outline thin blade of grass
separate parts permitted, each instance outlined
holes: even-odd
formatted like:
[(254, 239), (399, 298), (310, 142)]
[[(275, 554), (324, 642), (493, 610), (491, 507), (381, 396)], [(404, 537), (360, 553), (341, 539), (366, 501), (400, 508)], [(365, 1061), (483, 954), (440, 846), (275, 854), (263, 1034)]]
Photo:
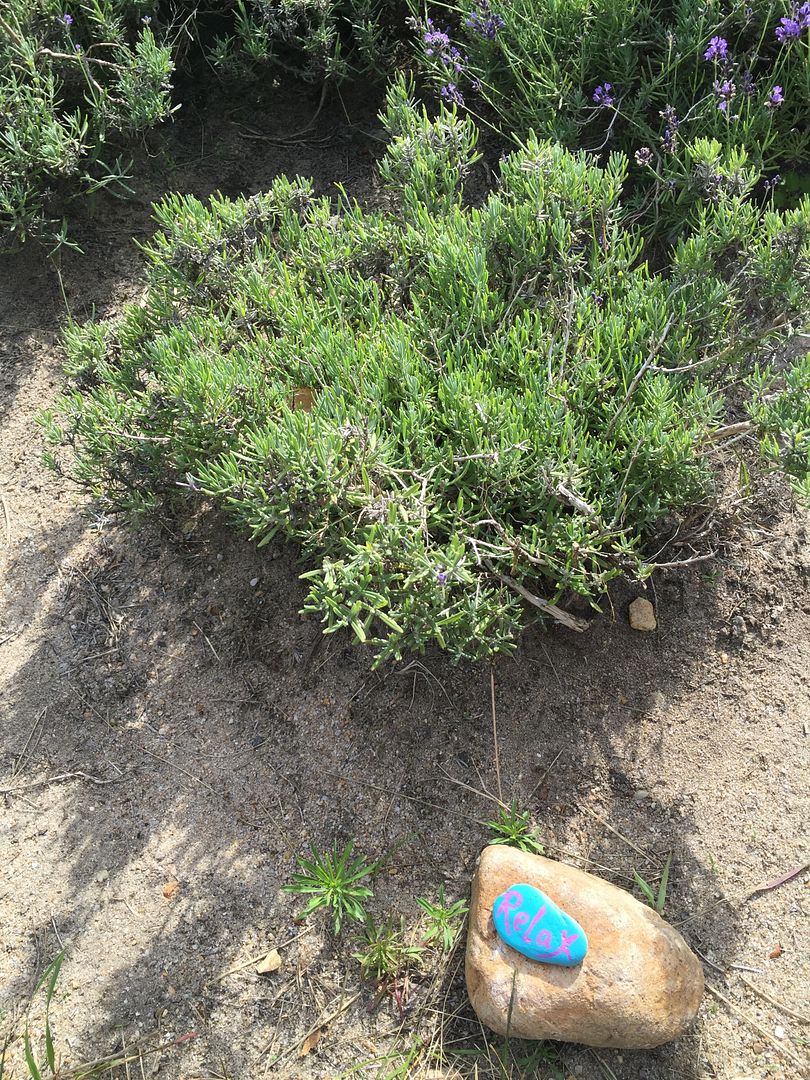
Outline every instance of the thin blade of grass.
[(662, 915), (665, 906), (669, 875), (672, 857), (671, 852), (668, 856), (663, 869), (655, 905), (655, 910)]
[(27, 1030), (24, 1039), (24, 1052), (27, 1066), (32, 1080), (42, 1080), (40, 1071), (34, 1058), (32, 1047), (28, 1032)]

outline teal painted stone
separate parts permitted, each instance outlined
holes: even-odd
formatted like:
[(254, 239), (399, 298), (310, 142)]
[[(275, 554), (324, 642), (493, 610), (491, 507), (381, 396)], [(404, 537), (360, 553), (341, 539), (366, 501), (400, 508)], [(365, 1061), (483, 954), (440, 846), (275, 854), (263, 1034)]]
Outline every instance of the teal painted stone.
[(499, 935), (507, 944), (530, 959), (560, 966), (573, 967), (581, 963), (587, 953), (588, 945), (586, 935), (578, 923), (535, 887), (527, 884), (515, 884), (498, 896), (493, 906), (493, 920)]

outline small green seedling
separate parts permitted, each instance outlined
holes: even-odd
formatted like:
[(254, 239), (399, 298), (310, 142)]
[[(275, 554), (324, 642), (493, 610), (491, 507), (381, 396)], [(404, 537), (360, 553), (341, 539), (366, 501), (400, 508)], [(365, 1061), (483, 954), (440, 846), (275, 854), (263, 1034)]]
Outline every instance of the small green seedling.
[(657, 895), (650, 884), (634, 869), (633, 877), (648, 903), (658, 914), (662, 914), (665, 906), (672, 855), (670, 853), (665, 863), (660, 880)]
[(366, 915), (363, 902), (373, 895), (373, 891), (361, 882), (375, 873), (379, 863), (367, 864), (361, 856), (353, 856), (354, 844), (350, 840), (339, 854), (336, 843), (332, 851), (320, 853), (311, 845), (311, 858), (299, 856), (298, 861), (301, 872), (295, 874), (292, 883), (282, 887), (284, 891), (311, 896), (298, 918), (304, 918), (321, 907), (328, 907), (333, 912), (335, 934), (339, 933), (345, 917), (364, 922)]
[(463, 920), (467, 914), (469, 909), (466, 903), (461, 899), (449, 905), (445, 900), (444, 887), (440, 886), (437, 900), (435, 904), (423, 898), (416, 898), (416, 902), (420, 906), (427, 916), (424, 940), (430, 944), (434, 944), (444, 952), (448, 952), (454, 944)]
[(422, 947), (407, 944), (403, 919), (398, 929), (390, 919), (378, 924), (371, 917), (367, 917), (365, 929), (365, 947), (353, 956), (360, 962), (361, 972), (364, 978), (383, 980), (398, 978), (419, 959), (424, 951)]
[(502, 807), (496, 819), (487, 823), (494, 837), (489, 841), (490, 845), (502, 845), (511, 846), (528, 853), (543, 854), (544, 849), (537, 835), (536, 830), (532, 823), (529, 811), (518, 811), (516, 800), (512, 800), (508, 809)]
[(495, 1041), (485, 1038), (482, 1044), (452, 1050), (450, 1055), (472, 1068), (471, 1075), (491, 1076), (495, 1080), (528, 1080), (535, 1077), (544, 1080), (564, 1080), (565, 1074), (559, 1066), (559, 1056), (553, 1044), (535, 1044), (513, 1039)]
[[(45, 1021), (44, 1028), (45, 1050), (45, 1061), (38, 1064), (27, 1023), (23, 1041), (24, 1053), (27, 1071), (31, 1080), (40, 1080), (49, 1075), (53, 1077), (57, 1076), (56, 1057), (52, 1029), (50, 1023), (49, 1012), (65, 953), (60, 951), (44, 971), (36, 985), (34, 993), (45, 987)], [(0, 1052), (0, 1080), (5, 1076), (5, 1058), (9, 1042), (8, 1039)]]

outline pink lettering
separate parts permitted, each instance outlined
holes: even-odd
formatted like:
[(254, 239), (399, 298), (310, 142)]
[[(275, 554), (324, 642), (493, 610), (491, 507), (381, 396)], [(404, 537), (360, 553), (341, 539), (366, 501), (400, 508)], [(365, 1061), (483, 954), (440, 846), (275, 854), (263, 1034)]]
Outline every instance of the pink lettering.
[(504, 920), (505, 927), (508, 933), (512, 933), (512, 927), (510, 921), (510, 914), (522, 906), (522, 896), (517, 890), (511, 889), (505, 893), (497, 910), (497, 915), (502, 916)]
[(544, 915), (546, 911), (546, 907), (544, 904), (534, 916), (522, 940), (527, 944), (531, 945), (531, 933), (538, 922)]
[(529, 921), (529, 914), (523, 911), (519, 911), (514, 917), (513, 922), (515, 932), (519, 932)]
[(551, 947), (551, 934), (549, 930), (544, 928), (539, 931), (535, 940), (535, 944), (540, 948), (547, 950)]
[(550, 955), (556, 956), (562, 953), (569, 959), (571, 959), (569, 946), (575, 942), (578, 938), (580, 934), (574, 933), (570, 934), (564, 930), (561, 933), (561, 945)]

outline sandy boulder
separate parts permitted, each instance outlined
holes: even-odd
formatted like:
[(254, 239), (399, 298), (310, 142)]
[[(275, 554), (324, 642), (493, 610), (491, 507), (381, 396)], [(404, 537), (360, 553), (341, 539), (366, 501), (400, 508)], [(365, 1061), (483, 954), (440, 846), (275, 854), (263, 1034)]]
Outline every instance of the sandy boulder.
[[(529, 1039), (553, 1039), (595, 1046), (633, 1049), (651, 1048), (683, 1035), (695, 1017), (704, 989), (702, 966), (679, 933), (655, 912), (609, 882), (564, 864), (504, 846), (489, 846), (481, 855), (473, 884), (466, 958), (466, 981), (471, 1002), (482, 1023), (500, 1034)], [(497, 932), (492, 917), (495, 900), (516, 883), (526, 883), (540, 890), (581, 926), (587, 935), (588, 950), (582, 963), (572, 969), (531, 960), (509, 947)]]

